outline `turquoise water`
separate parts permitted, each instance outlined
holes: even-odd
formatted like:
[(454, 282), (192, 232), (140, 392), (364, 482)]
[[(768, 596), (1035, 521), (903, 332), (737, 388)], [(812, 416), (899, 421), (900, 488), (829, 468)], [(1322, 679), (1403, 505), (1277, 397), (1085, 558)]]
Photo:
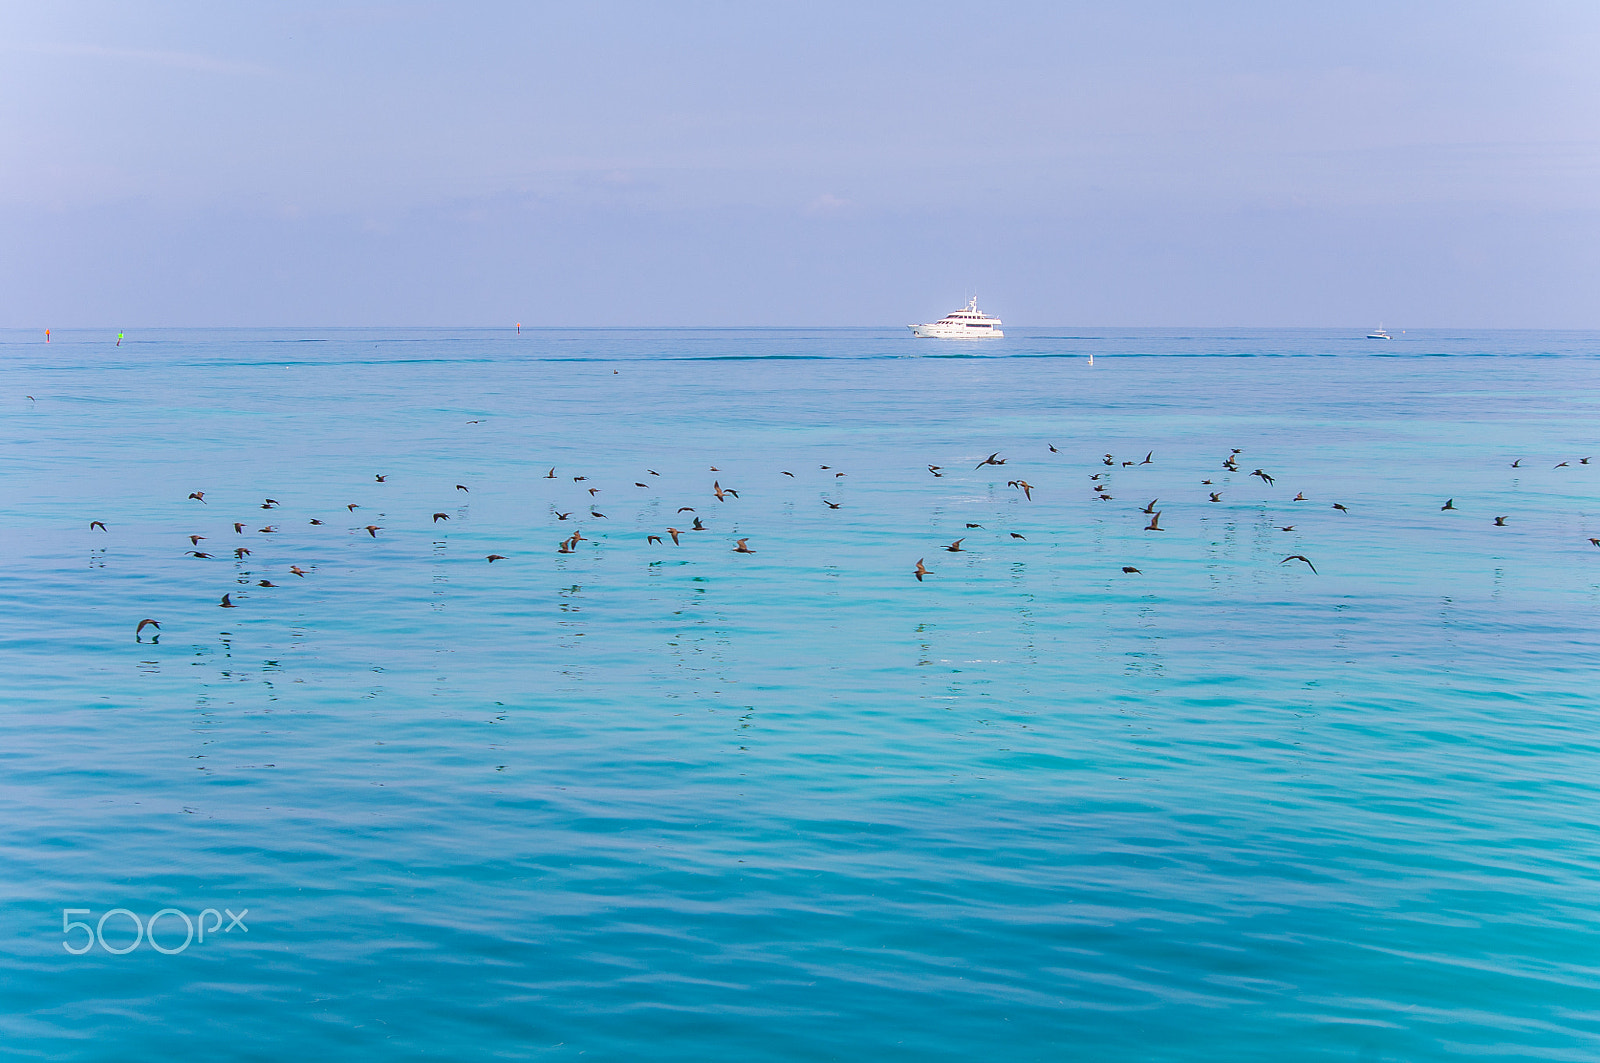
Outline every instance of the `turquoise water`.
[[(1334, 331), (1013, 331), (975, 352), (882, 330), (606, 331), (239, 330), (101, 334), (3, 332), (0, 686), (0, 1040), (9, 1059), (246, 1059), (1259, 1060), (1595, 1059), (1600, 1053), (1600, 772), (1600, 635), (1600, 333), (1411, 333), (1382, 345)], [(207, 938), (175, 951), (201, 910)], [(162, 908), (155, 942), (134, 932)]]

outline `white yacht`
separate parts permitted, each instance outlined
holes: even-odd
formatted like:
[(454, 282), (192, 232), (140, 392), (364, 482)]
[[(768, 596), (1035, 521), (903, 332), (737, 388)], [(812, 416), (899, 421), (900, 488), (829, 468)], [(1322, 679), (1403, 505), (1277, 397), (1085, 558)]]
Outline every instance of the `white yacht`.
[(978, 310), (975, 295), (963, 309), (951, 313), (936, 322), (909, 325), (915, 336), (921, 338), (981, 339), (1003, 337), (1000, 319), (988, 316)]
[(1381, 325), (1366, 336), (1367, 339), (1389, 340), (1393, 338)]

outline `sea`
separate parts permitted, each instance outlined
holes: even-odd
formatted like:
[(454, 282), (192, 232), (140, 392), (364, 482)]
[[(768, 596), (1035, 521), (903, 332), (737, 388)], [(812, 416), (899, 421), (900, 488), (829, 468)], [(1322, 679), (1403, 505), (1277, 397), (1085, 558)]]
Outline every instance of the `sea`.
[(8, 1060), (1280, 1061), (1284, 1060), (1600, 1059), (1600, 543), (1600, 332), (1285, 330), (1018, 328), (983, 344), (914, 340), (905, 329), (506, 329), (149, 329), (0, 331), (0, 1056)]

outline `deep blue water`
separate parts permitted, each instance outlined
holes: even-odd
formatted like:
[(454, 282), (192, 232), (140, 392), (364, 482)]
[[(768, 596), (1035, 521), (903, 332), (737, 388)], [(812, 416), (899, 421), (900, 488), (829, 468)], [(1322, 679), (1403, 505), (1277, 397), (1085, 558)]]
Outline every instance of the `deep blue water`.
[[(0, 1040), (5, 1058), (66, 1060), (277, 1059), (1034, 1060), (1589, 1060), (1600, 1056), (1600, 634), (1600, 333), (1409, 333), (1383, 345), (1351, 331), (1022, 330), (977, 349), (909, 339), (902, 330), (552, 331), (316, 329), (87, 333), (0, 332), (0, 888)], [(113, 910), (249, 913), (173, 955), (157, 951), (118, 913), (83, 956), (84, 930)], [(176, 950), (184, 916), (167, 914), (155, 941)]]

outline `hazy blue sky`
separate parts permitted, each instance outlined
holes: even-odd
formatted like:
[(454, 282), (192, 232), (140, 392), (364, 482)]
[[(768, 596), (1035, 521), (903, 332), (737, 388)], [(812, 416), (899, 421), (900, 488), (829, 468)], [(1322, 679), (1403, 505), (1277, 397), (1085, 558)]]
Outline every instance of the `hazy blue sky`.
[(1084, 3), (269, 3), (141, 2), (6, 4), (0, 11), (0, 325), (384, 324), (897, 324), (942, 315), (972, 289), (1011, 324), (1600, 327), (1600, 3), (1582, 2)]

